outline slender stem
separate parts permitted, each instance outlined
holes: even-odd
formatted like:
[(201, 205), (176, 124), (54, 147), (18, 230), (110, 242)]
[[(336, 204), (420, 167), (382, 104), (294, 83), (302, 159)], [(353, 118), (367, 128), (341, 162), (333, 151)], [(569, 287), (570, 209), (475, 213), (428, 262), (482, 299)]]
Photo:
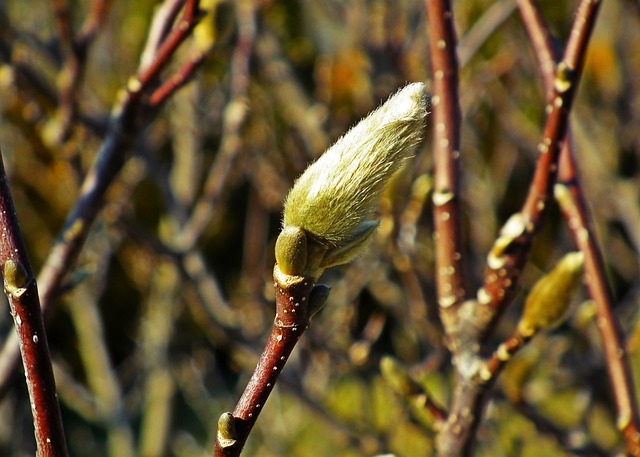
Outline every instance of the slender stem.
[(480, 370), (479, 375), (483, 382), (487, 382), (496, 379), (498, 375), (502, 370), (508, 361), (530, 340), (533, 335), (527, 336), (526, 337), (516, 330), (516, 331), (511, 337), (501, 344), (489, 359), (484, 367)]
[(434, 129), (433, 149), (434, 159), (434, 188), (433, 195), (435, 230), (436, 268), (438, 299), (441, 311), (441, 317), (446, 328), (449, 322), (456, 319), (454, 309), (463, 301), (465, 297), (459, 187), (460, 132), (461, 120), (458, 87), (458, 65), (455, 52), (456, 42), (451, 3), (446, 0), (425, 0), (425, 6), (427, 11), (430, 34), (429, 41), (433, 87), (432, 101)]
[(2, 268), (5, 289), (16, 327), (33, 417), (38, 457), (63, 457), (68, 455), (47, 339), (36, 284), (21, 234), (9, 188), (3, 162), (0, 155), (0, 225), (4, 233), (0, 240), (0, 264)]
[(537, 58), (543, 79), (547, 101), (551, 101), (553, 94), (553, 81), (556, 63), (560, 56), (554, 49), (552, 38), (536, 5), (533, 0), (518, 0), (518, 7), (524, 24), (530, 39)]
[(152, 108), (161, 105), (177, 91), (191, 80), (194, 73), (198, 70), (205, 59), (207, 53), (203, 52), (195, 52), (188, 61), (183, 64), (179, 70), (170, 77), (157, 89), (150, 95), (148, 103)]
[(263, 352), (252, 376), (236, 406), (233, 413), (224, 413), (219, 422), (214, 457), (226, 457), (239, 456), (249, 435), (273, 388), (286, 362), (302, 334), (309, 324), (311, 293), (315, 285), (313, 279), (308, 277), (283, 275), (276, 264), (274, 271), (276, 294), (276, 314), (273, 326)]
[(109, 8), (113, 0), (93, 0), (90, 11), (76, 38), (76, 46), (80, 53), (86, 53), (89, 43), (93, 41), (98, 31), (106, 19)]

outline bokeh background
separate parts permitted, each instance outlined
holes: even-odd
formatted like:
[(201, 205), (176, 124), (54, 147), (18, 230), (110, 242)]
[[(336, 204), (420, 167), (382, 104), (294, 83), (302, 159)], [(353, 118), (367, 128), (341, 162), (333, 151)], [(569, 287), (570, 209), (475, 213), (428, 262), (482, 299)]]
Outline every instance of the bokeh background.
[[(414, 0), (215, 1), (197, 32), (215, 42), (193, 82), (178, 92), (137, 135), (124, 167), (104, 197), (104, 206), (58, 298), (45, 317), (71, 456), (211, 456), (218, 415), (234, 406), (259, 356), (274, 313), (271, 276), (282, 201), (297, 175), (332, 142), (398, 88), (411, 81), (429, 81), (428, 35), (423, 4)], [(442, 404), (447, 404), (452, 374), (436, 313), (430, 193), (432, 164), (429, 129), (418, 153), (390, 185), (380, 205), (381, 226), (370, 249), (349, 266), (330, 269), (321, 280), (332, 288), (327, 305), (315, 318), (290, 359), (246, 446), (244, 456), (355, 457), (389, 453), (406, 457), (433, 454), (433, 420), (416, 399), (399, 396), (380, 375), (380, 358), (391, 355)], [(87, 52), (83, 74), (73, 91), (78, 110), (64, 135), (60, 134), (63, 115), (58, 94), (65, 75), (52, 1), (0, 1), (0, 143), (22, 229), (35, 272), (45, 262), (105, 137), (110, 112), (136, 69), (158, 2), (111, 0), (101, 28)], [(466, 266), (473, 292), (481, 283), (486, 256), (502, 223), (522, 205), (532, 175), (544, 119), (544, 93), (538, 67), (514, 0), (454, 2), (461, 76), (463, 199)], [(633, 0), (603, 3), (572, 117), (577, 157), (613, 287), (638, 390), (640, 383), (640, 7)], [(477, 456), (551, 456), (616, 454), (620, 441), (592, 305), (582, 289), (567, 323), (534, 339), (508, 366), (497, 385), (478, 436)], [(534, 246), (520, 294), (495, 331), (496, 345), (511, 333), (527, 289), (573, 244), (557, 208), (553, 208)], [(0, 400), (0, 455), (33, 456), (35, 448), (29, 403), (21, 369), (14, 373)], [(570, 28), (577, 1), (553, 1), (539, 4), (554, 36), (563, 44)], [(72, 28), (79, 31), (94, 2), (69, 1)], [(0, 343), (14, 330), (7, 305), (0, 314)], [(189, 40), (174, 60), (176, 66), (198, 42)]]

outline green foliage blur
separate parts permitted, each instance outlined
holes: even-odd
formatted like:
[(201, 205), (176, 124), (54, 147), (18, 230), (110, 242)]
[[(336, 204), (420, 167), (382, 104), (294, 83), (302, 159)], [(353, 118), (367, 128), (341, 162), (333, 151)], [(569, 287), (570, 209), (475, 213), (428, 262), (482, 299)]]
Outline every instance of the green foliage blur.
[[(426, 20), (422, 1), (366, 1), (214, 1), (205, 31), (214, 41), (212, 50), (193, 81), (175, 94), (138, 134), (123, 169), (104, 197), (104, 206), (58, 299), (47, 312), (47, 329), (71, 456), (211, 456), (218, 415), (233, 408), (253, 369), (274, 316), (272, 272), (282, 201), (295, 178), (340, 135), (407, 81), (429, 81)], [(382, 379), (378, 365), (383, 356), (394, 356), (443, 406), (449, 399), (452, 372), (437, 319), (430, 196), (432, 167), (430, 125), (424, 142), (409, 166), (393, 180), (378, 211), (382, 222), (371, 247), (349, 266), (331, 269), (320, 280), (333, 288), (326, 307), (316, 316), (287, 365), (245, 448), (244, 456), (354, 457), (390, 454), (402, 457), (434, 454), (434, 421), (415, 396), (403, 398)], [(63, 59), (51, 1), (0, 1), (0, 143), (22, 229), (35, 271), (45, 262), (106, 135), (111, 109), (137, 68), (157, 2), (111, 1), (104, 23), (87, 52), (83, 74), (73, 91), (77, 111), (67, 135), (61, 139)], [(536, 60), (513, 0), (454, 2), (461, 68), (463, 200), (467, 270), (475, 290), (481, 283), (486, 256), (502, 223), (521, 206), (534, 168), (545, 115), (544, 93)], [(572, 117), (577, 159), (618, 303), (617, 308), (640, 391), (640, 10), (637, 1), (604, 1)], [(569, 322), (536, 338), (510, 362), (496, 387), (477, 440), (478, 456), (570, 456), (579, 447), (596, 455), (614, 455), (620, 441), (592, 305), (583, 289)], [(0, 456), (23, 456), (35, 454), (30, 405), (20, 369), (0, 400)], [(564, 253), (574, 249), (564, 221), (554, 207), (537, 239), (523, 281), (525, 291)], [(566, 39), (576, 2), (540, 2), (541, 11), (561, 44)], [(497, 345), (512, 332), (521, 312), (521, 296), (503, 317), (495, 335)], [(72, 30), (79, 30), (94, 1), (70, 1)], [(14, 330), (7, 306), (0, 316), (0, 344)], [(166, 71), (169, 76), (198, 44), (189, 40)], [(210, 207), (203, 230), (189, 232), (197, 209)]]

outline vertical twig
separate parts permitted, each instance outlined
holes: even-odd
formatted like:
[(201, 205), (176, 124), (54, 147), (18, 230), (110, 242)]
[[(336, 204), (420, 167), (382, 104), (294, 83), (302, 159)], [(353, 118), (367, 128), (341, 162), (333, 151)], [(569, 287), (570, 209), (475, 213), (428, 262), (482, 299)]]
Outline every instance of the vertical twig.
[(606, 276), (604, 261), (590, 220), (589, 214), (571, 151), (565, 148), (563, 152), (559, 177), (556, 187), (556, 196), (572, 234), (575, 244), (585, 255), (585, 277), (588, 290), (596, 305), (596, 325), (600, 333), (605, 354), (605, 358), (617, 411), (617, 426), (625, 439), (628, 455), (640, 457), (640, 423), (637, 400), (634, 389), (633, 378), (619, 322), (613, 310), (614, 298)]
[(68, 455), (47, 339), (35, 280), (20, 231), (16, 213), (11, 196), (1, 155), (0, 156), (0, 225), (2, 229), (0, 240), (0, 263), (3, 275), (5, 292), (8, 297), (16, 329), (30, 399), (34, 425), (38, 457), (63, 457)]
[(426, 0), (425, 5), (427, 11), (430, 34), (429, 41), (433, 87), (432, 103), (434, 128), (433, 150), (434, 158), (434, 181), (433, 196), (435, 232), (436, 268), (438, 300), (444, 325), (451, 327), (456, 319), (455, 306), (460, 304), (465, 298), (459, 188), (460, 133), (461, 119), (458, 89), (458, 66), (455, 52), (456, 42), (451, 3), (446, 0)]

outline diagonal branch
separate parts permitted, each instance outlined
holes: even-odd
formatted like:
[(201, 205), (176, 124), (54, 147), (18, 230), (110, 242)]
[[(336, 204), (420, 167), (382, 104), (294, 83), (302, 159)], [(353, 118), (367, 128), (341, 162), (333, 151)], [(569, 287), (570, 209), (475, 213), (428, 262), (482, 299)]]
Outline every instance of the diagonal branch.
[[(576, 163), (570, 131), (562, 149), (559, 163), (558, 182), (555, 188), (556, 198), (562, 210), (576, 245), (585, 255), (585, 277), (590, 278), (587, 284), (590, 294), (596, 305), (597, 322), (606, 355), (606, 362), (616, 404), (618, 423), (627, 444), (627, 450), (630, 455), (640, 455), (640, 420), (632, 375), (627, 354), (624, 350), (624, 340), (618, 320), (613, 311), (614, 303), (613, 293), (606, 275), (606, 270), (602, 254), (592, 224), (592, 218), (585, 200)], [(552, 71), (554, 58), (552, 44), (548, 31), (532, 0), (519, 0), (519, 6), (525, 25), (534, 45), (535, 53), (538, 58), (547, 93), (552, 95), (553, 79)]]
[[(274, 272), (276, 292), (276, 315), (272, 330), (259, 361), (252, 376), (236, 406), (233, 413), (223, 413), (219, 420), (214, 453), (214, 457), (236, 457), (240, 455), (245, 443), (285, 364), (302, 334), (308, 328), (310, 315), (313, 314), (315, 304), (321, 306), (328, 293), (326, 286), (315, 286), (313, 279), (308, 277), (284, 275), (276, 265)], [(314, 300), (312, 293), (320, 292), (320, 300)]]
[(599, 3), (591, 0), (583, 0), (579, 5), (562, 61), (557, 65), (553, 82), (553, 90), (547, 109), (548, 114), (542, 140), (538, 146), (539, 155), (533, 179), (525, 202), (520, 212), (515, 214), (508, 220), (488, 257), (484, 284), (479, 294), (481, 304), (488, 308), (486, 326), (490, 328), (512, 300), (517, 288), (520, 274), (526, 262), (533, 238), (539, 229), (553, 191), (553, 187), (556, 177), (560, 152), (566, 136), (569, 115), (580, 78), (588, 43), (595, 24)]

